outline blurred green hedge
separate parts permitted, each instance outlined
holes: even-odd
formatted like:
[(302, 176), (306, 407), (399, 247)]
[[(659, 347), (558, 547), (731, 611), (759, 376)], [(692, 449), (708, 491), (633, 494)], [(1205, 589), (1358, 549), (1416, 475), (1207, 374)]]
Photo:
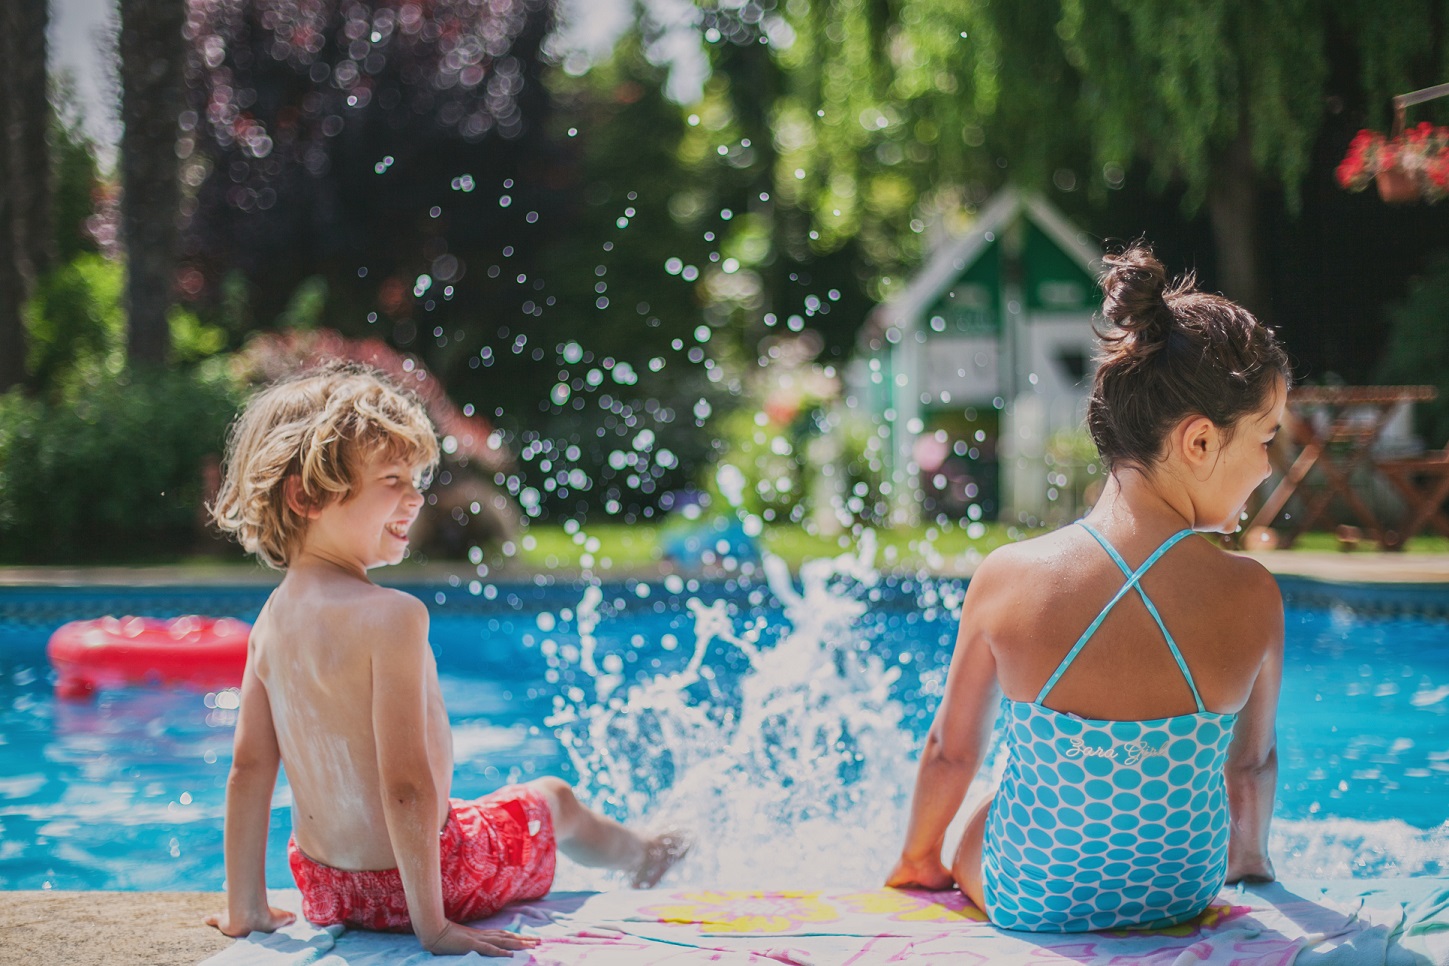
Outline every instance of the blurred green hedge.
[(1375, 375), (1379, 384), (1429, 384), (1439, 389), (1437, 399), (1416, 406), (1416, 426), (1428, 448), (1439, 448), (1449, 444), (1449, 252), (1440, 252), (1430, 260), (1424, 272), (1412, 282), (1406, 298), (1388, 311), (1392, 327), (1388, 347)]
[(27, 398), (17, 390), (0, 397), (0, 563), (102, 562), (108, 560), (162, 559), (193, 551), (206, 539), (200, 526), (204, 469), (209, 459), (220, 457), (228, 424), (237, 411), (241, 396), (220, 366), (202, 366), (181, 371), (115, 372), (96, 366), (48, 398)]

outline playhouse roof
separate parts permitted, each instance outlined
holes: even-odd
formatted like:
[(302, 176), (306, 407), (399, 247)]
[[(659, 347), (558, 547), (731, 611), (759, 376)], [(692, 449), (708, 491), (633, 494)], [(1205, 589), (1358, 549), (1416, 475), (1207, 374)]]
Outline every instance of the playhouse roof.
[(899, 294), (878, 306), (869, 315), (861, 337), (865, 342), (894, 326), (906, 331), (918, 324), (923, 315), (962, 274), (974, 264), (997, 239), (1001, 230), (1019, 215), (1024, 215), (1054, 242), (1090, 276), (1096, 276), (1100, 269), (1100, 256), (1088, 242), (1087, 235), (1075, 226), (1056, 208), (1036, 193), (1007, 187), (997, 193), (982, 210), (969, 230), (939, 247)]

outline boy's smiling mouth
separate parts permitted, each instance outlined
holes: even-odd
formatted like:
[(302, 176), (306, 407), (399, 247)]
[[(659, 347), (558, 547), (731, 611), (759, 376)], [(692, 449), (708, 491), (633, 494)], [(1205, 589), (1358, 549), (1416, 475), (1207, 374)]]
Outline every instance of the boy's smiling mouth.
[(407, 541), (407, 531), (409, 527), (409, 523), (389, 523), (384, 526), (385, 531), (390, 535), (400, 540)]

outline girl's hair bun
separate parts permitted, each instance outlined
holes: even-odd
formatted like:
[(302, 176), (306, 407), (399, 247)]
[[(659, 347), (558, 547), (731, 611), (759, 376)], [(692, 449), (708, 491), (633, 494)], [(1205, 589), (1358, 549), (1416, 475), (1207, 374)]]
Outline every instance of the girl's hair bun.
[(1105, 296), (1102, 313), (1107, 323), (1098, 333), (1100, 344), (1087, 418), (1088, 428), (1106, 465), (1131, 464), (1146, 470), (1164, 457), (1164, 441), (1171, 429), (1187, 416), (1203, 415), (1230, 435), (1242, 417), (1263, 408), (1279, 384), (1291, 384), (1291, 364), (1272, 331), (1259, 323), (1250, 312), (1219, 295), (1198, 291), (1192, 273), (1170, 282), (1163, 265), (1141, 241), (1119, 253), (1106, 255), (1100, 283)]
[(1168, 279), (1164, 266), (1147, 247), (1135, 245), (1118, 254), (1104, 256), (1103, 262), (1107, 266), (1100, 281), (1104, 296), (1102, 313), (1105, 318), (1133, 336), (1139, 344), (1155, 345), (1166, 340), (1173, 321), (1173, 315), (1167, 303)]

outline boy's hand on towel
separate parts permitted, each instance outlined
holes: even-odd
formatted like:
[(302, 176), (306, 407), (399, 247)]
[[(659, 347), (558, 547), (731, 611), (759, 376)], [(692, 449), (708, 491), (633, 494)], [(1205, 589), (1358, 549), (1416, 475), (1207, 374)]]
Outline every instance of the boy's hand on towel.
[(512, 955), (512, 951), (533, 948), (540, 943), (539, 937), (525, 936), (503, 930), (477, 929), (448, 921), (441, 933), (428, 939), (419, 938), (425, 948), (435, 955), (459, 955), (474, 952), (493, 957), (507, 957)]
[(934, 891), (948, 890), (955, 885), (954, 877), (937, 856), (919, 860), (912, 860), (902, 857), (884, 884), (891, 888), (917, 888)]
[(295, 921), (297, 915), (290, 911), (268, 906), (265, 911), (246, 917), (232, 917), (229, 912), (214, 914), (206, 918), (206, 924), (218, 928), (223, 934), (233, 938), (240, 938), (254, 931), (270, 933)]

